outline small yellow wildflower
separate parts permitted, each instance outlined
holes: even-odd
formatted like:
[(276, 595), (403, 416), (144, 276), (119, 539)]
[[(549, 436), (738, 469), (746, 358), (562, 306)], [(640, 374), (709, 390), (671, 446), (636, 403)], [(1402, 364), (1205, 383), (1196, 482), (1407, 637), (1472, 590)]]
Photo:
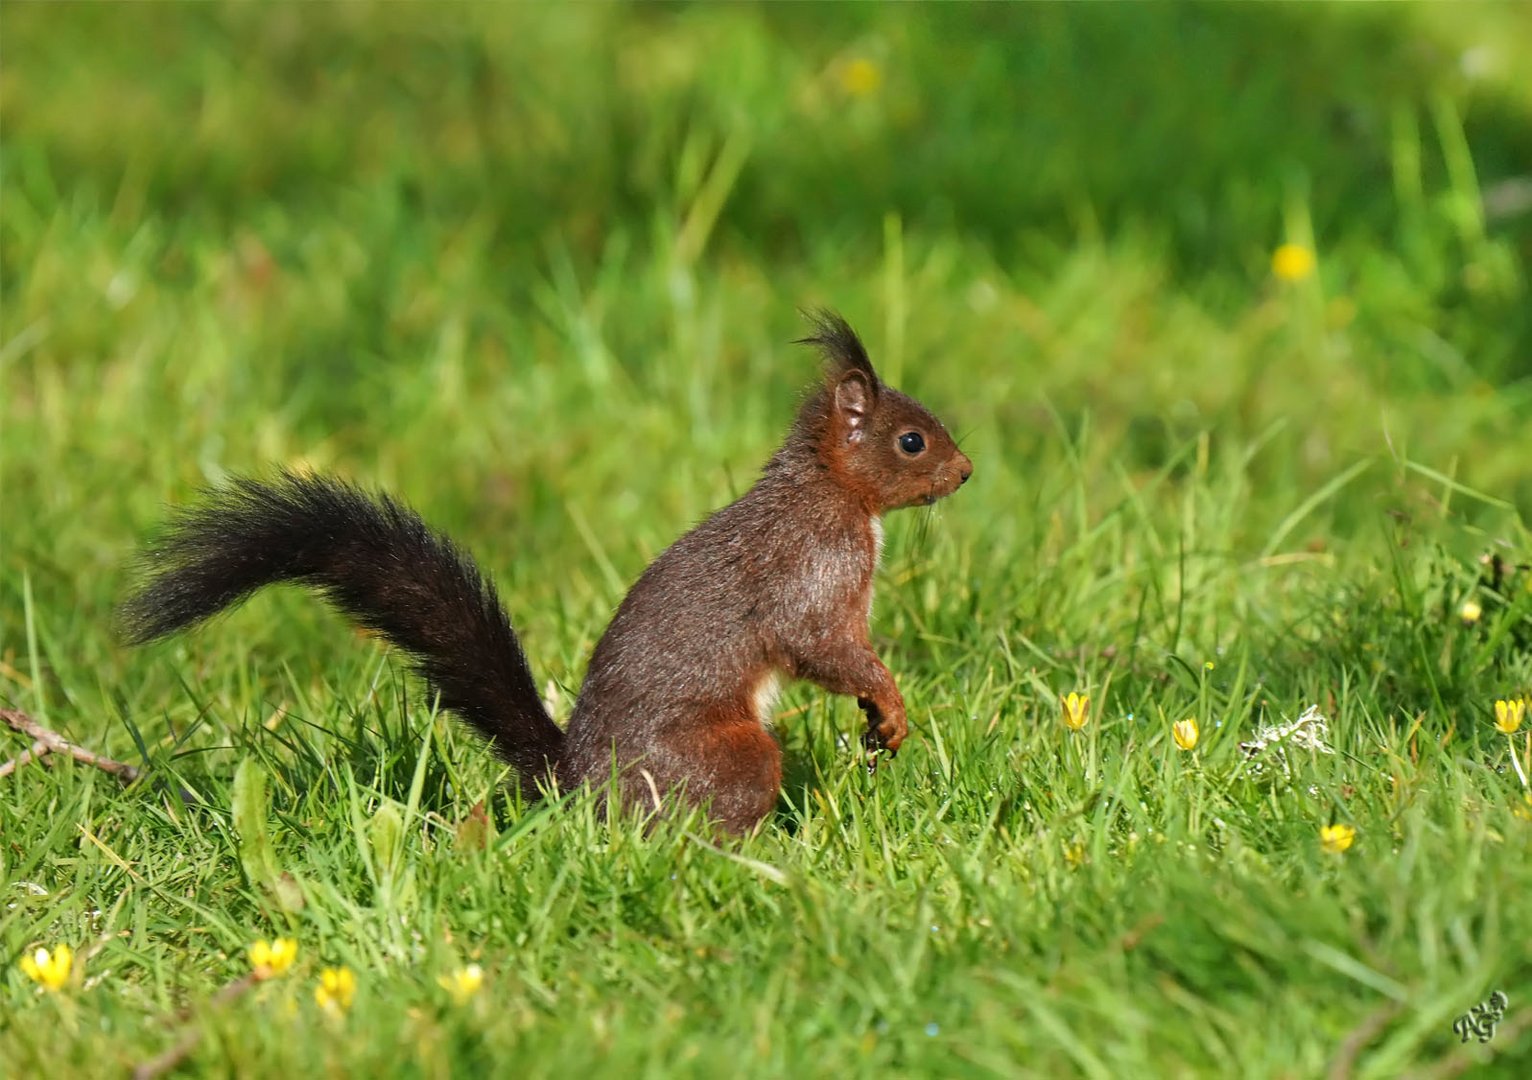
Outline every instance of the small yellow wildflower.
[(269, 942), (262, 940), (257, 941), (250, 946), (248, 953), (256, 980), (264, 980), (282, 975), (291, 967), (297, 956), (298, 946), (295, 940), (284, 938), (277, 938)]
[(476, 964), (470, 964), (455, 971), (448, 975), (438, 976), (438, 984), (449, 993), (457, 1004), (463, 1005), (478, 992), (482, 985), (484, 977), (482, 969)]
[(1089, 695), (1072, 691), (1061, 698), (1063, 709), (1063, 722), (1070, 731), (1077, 731), (1083, 728), (1088, 720)]
[(1524, 792), (1521, 805), (1512, 807), (1512, 815), (1522, 820), (1532, 821), (1532, 791)]
[(1322, 848), (1328, 854), (1341, 854), (1350, 848), (1354, 843), (1356, 832), (1354, 827), (1344, 824), (1333, 824), (1322, 827), (1320, 835)]
[(21, 958), (20, 963), (23, 972), (50, 992), (56, 992), (62, 989), (69, 981), (73, 965), (73, 951), (67, 944), (60, 944), (53, 951), (41, 946), (32, 953)]
[(327, 967), (321, 971), (319, 982), (314, 991), (314, 997), (317, 1004), (327, 1012), (334, 1014), (344, 1013), (349, 1010), (353, 1002), (356, 986), (356, 980), (352, 971), (347, 967)]
[(1174, 724), (1172, 728), (1173, 739), (1178, 748), (1184, 751), (1191, 751), (1196, 745), (1199, 738), (1199, 727), (1195, 718), (1189, 717)]
[(1292, 243), (1284, 243), (1277, 248), (1271, 257), (1271, 268), (1274, 275), (1285, 281), (1296, 282), (1307, 278), (1314, 272), (1316, 265), (1316, 258), (1313, 250), (1303, 245)]
[(878, 90), (882, 81), (882, 72), (876, 63), (866, 57), (856, 57), (846, 62), (840, 69), (840, 82), (843, 90), (851, 96), (864, 97), (870, 95)]
[(1514, 734), (1520, 726), (1525, 716), (1527, 709), (1527, 703), (1525, 699), (1513, 699), (1509, 700), (1496, 700), (1495, 705), (1495, 727), (1502, 733), (1508, 735)]
[(1459, 615), (1464, 624), (1473, 624), (1478, 622), (1482, 616), (1482, 606), (1477, 602), (1471, 599), (1464, 602), (1459, 609)]

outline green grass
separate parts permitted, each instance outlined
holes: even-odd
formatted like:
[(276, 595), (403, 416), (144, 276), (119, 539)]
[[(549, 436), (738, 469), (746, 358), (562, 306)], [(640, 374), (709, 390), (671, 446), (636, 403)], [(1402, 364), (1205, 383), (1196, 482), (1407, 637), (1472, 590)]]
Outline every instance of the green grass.
[[(1494, 577), (1480, 555), (1531, 563), (1532, 217), (1515, 199), (1532, 170), (1532, 93), (1512, 61), (1532, 47), (1532, 29), (1518, 4), (1347, 8), (119, 6), (4, 6), (0, 178), (0, 701), (152, 774), (134, 787), (67, 760), (0, 778), (0, 1073), (117, 1075), (196, 1032), (188, 1074), (1058, 1075), (1367, 1076), (1518, 1073), (1532, 1046), (1532, 822), (1506, 739), (1491, 724), (1493, 700), (1532, 691), (1532, 570)], [(301, 461), (398, 493), (470, 547), (492, 573), (561, 715), (625, 585), (686, 526), (747, 487), (814, 373), (794, 308), (833, 304), (862, 329), (885, 375), (942, 413), (976, 462), (975, 481), (934, 511), (892, 516), (873, 632), (910, 705), (912, 739), (874, 779), (857, 767), (855, 705), (797, 686), (779, 706), (789, 777), (779, 813), (743, 843), (710, 836), (698, 821), (602, 824), (587, 799), (528, 810), (475, 740), (434, 711), (397, 660), (304, 597), (277, 592), (174, 644), (128, 652), (111, 634), (127, 558), (172, 504), (224, 474)], [(1335, 752), (1256, 773), (1238, 743), (1317, 703)], [(228, 1006), (212, 997), (248, 969), (247, 944), (281, 934), (300, 941), (296, 970)], [(16, 967), (26, 950), (59, 942), (85, 953), (84, 984), (44, 997)], [(1460, 1049), (1451, 1021), (1499, 988), (1512, 1006), (1494, 1042)], [(310, 998), (321, 966), (357, 972), (355, 1008), (332, 1024)], [(1318, 274), (1287, 284), (1269, 272), (1271, 250), (1290, 239), (1318, 250)], [(436, 978), (470, 961), (487, 970), (484, 992), (459, 1008)], [(1058, 694), (1089, 690), (1093, 719), (1079, 734), (1060, 725)], [(1195, 753), (1175, 749), (1169, 726), (1191, 715), (1202, 729)], [(1358, 829), (1345, 855), (1320, 850), (1330, 822)], [(868, 94), (847, 89), (855, 59), (877, 68)], [(0, 761), (27, 748), (3, 731)]]

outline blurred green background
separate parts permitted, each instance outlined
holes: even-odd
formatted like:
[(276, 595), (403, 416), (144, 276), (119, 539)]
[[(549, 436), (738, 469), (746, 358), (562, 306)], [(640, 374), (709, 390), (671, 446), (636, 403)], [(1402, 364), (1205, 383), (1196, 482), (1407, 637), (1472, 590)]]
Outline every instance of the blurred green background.
[[(295, 417), (327, 430), (389, 392), (389, 365), (420, 360), (455, 326), (472, 369), (490, 365), (526, 323), (648, 379), (677, 320), (704, 305), (718, 326), (693, 348), (728, 364), (768, 318), (773, 341), (793, 332), (792, 307), (810, 301), (861, 303), (860, 321), (893, 323), (899, 346), (999, 355), (1024, 387), (1058, 390), (1047, 369), (1065, 366), (1072, 386), (1099, 379), (1090, 396), (1102, 407), (1180, 403), (1215, 412), (1238, 394), (1282, 399), (1279, 386), (1248, 383), (1281, 328), (1250, 323), (1269, 289), (1267, 257), (1284, 238), (1318, 245), (1329, 365), (1321, 382), (1364, 394), (1434, 394), (1514, 385), (1532, 374), (1532, 325), (1523, 270), (1532, 238), (1532, 90), (1516, 72), (1532, 38), (1523, 4), (1310, 9), (1287, 6), (541, 6), (17, 5), (7, 11), (5, 278), (8, 338), (48, 328), (29, 365), (105, 366), (181, 292), (219, 289), (219, 319), (242, 322), (242, 348), (219, 370), (290, 394)], [(1180, 341), (1189, 305), (1217, 331), (1253, 335), (1236, 354), (1210, 357)], [(1038, 309), (1073, 276), (1072, 306)], [(894, 258), (898, 292), (878, 287)]]

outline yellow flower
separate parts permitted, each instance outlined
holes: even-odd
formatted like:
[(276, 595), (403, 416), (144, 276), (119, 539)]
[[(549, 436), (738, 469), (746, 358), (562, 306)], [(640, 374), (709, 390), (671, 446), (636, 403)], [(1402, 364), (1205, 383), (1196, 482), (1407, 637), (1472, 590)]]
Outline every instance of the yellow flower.
[(1088, 716), (1089, 695), (1076, 692), (1071, 692), (1061, 698), (1063, 709), (1063, 724), (1072, 731), (1077, 731), (1083, 728), (1087, 722)]
[(841, 67), (839, 75), (842, 88), (847, 94), (860, 97), (867, 96), (877, 91), (882, 81), (882, 70), (871, 60), (864, 57), (857, 57), (848, 61)]
[(1195, 719), (1189, 717), (1174, 724), (1172, 728), (1173, 739), (1178, 748), (1184, 751), (1190, 751), (1196, 746), (1199, 736), (1199, 727)]
[(482, 985), (484, 977), (482, 969), (476, 964), (471, 964), (453, 971), (450, 975), (439, 976), (437, 981), (440, 986), (449, 992), (457, 1004), (461, 1005), (465, 1003), (477, 993)]
[(1520, 726), (1527, 710), (1527, 703), (1525, 699), (1512, 699), (1510, 700), (1496, 700), (1495, 705), (1495, 727), (1502, 733), (1508, 735), (1514, 734)]
[(264, 980), (282, 975), (291, 967), (297, 956), (298, 946), (295, 940), (284, 938), (277, 938), (269, 942), (262, 940), (257, 941), (250, 946), (248, 953), (256, 980)]
[(1356, 832), (1354, 827), (1344, 824), (1333, 824), (1325, 826), (1321, 829), (1321, 846), (1326, 853), (1335, 854), (1341, 854), (1350, 848), (1354, 843)]
[(356, 987), (356, 979), (350, 968), (344, 967), (327, 967), (321, 971), (319, 982), (314, 991), (315, 1002), (323, 1009), (332, 1013), (342, 1013), (349, 1010), (352, 1004)]
[(1316, 264), (1316, 258), (1313, 250), (1303, 245), (1292, 243), (1285, 243), (1277, 248), (1271, 257), (1271, 270), (1280, 279), (1291, 282), (1301, 281), (1313, 274)]
[(1462, 604), (1459, 611), (1460, 618), (1466, 624), (1472, 624), (1478, 622), (1482, 615), (1482, 606), (1477, 602), (1470, 599)]
[(1524, 792), (1522, 803), (1520, 806), (1513, 806), (1512, 810), (1513, 816), (1523, 820), (1532, 821), (1532, 791)]
[(31, 954), (22, 957), (20, 963), (23, 972), (50, 992), (56, 992), (62, 989), (70, 979), (73, 965), (73, 951), (67, 944), (60, 944), (53, 951), (41, 946)]

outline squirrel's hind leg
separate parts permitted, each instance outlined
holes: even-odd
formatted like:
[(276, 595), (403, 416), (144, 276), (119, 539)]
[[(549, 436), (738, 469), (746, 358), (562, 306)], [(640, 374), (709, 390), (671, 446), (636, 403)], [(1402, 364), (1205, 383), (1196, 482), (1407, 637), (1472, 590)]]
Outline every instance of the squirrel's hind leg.
[(689, 803), (708, 806), (709, 817), (729, 832), (740, 834), (749, 832), (775, 808), (782, 782), (782, 756), (779, 744), (756, 717), (753, 701), (714, 707), (699, 715), (672, 739), (661, 738), (623, 780), (624, 802), (653, 809), (654, 799), (680, 787)]

